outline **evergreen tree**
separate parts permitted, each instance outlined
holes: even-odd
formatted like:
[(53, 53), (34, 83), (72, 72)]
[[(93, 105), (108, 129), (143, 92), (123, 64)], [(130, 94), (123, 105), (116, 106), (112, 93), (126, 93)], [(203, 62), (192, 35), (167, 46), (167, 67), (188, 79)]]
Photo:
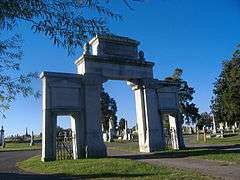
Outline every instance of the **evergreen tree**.
[(117, 110), (117, 106), (116, 101), (112, 98), (110, 97), (108, 93), (104, 91), (104, 88), (102, 88), (101, 95), (101, 107), (102, 117), (102, 121), (103, 127), (105, 131), (108, 131), (109, 127), (109, 121), (112, 120), (114, 125), (115, 130), (116, 129), (117, 123), (117, 118), (116, 114)]
[(203, 128), (203, 126), (207, 127), (211, 127), (212, 125), (213, 119), (211, 115), (209, 113), (205, 112), (203, 114), (202, 112), (198, 120), (197, 125), (198, 128), (201, 129)]
[(164, 79), (168, 81), (180, 83), (179, 95), (179, 99), (180, 111), (181, 112), (183, 121), (188, 124), (192, 122), (193, 123), (195, 123), (200, 116), (199, 117), (198, 109), (196, 106), (196, 104), (192, 103), (193, 97), (193, 95), (195, 92), (194, 88), (190, 87), (187, 82), (182, 79), (183, 70), (179, 68), (176, 68), (174, 71), (173, 75)]
[(122, 117), (119, 121), (119, 130), (122, 131), (125, 129), (125, 124), (126, 120), (123, 118)]
[(238, 48), (234, 53), (232, 57), (229, 61), (224, 61), (222, 66), (222, 70), (214, 85), (214, 91), (213, 89), (214, 96), (212, 100), (211, 108), (217, 122), (223, 122), (225, 121), (232, 125), (236, 122), (240, 122), (240, 51)]

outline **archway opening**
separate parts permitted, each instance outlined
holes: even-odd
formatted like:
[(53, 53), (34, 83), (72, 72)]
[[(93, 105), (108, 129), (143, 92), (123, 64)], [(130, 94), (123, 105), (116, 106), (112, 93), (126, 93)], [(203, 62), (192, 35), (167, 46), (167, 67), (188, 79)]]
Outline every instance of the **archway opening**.
[(57, 116), (57, 120), (56, 137), (56, 159), (59, 160), (69, 159), (73, 159), (73, 140), (71, 124), (71, 116)]
[(120, 150), (128, 152), (129, 151), (139, 151), (138, 136), (136, 114), (136, 109), (134, 93), (129, 85), (128, 86), (126, 81), (116, 80), (109, 80), (103, 84), (103, 87), (101, 95), (101, 103), (102, 117), (101, 121), (102, 123), (103, 139), (109, 151), (114, 150)]

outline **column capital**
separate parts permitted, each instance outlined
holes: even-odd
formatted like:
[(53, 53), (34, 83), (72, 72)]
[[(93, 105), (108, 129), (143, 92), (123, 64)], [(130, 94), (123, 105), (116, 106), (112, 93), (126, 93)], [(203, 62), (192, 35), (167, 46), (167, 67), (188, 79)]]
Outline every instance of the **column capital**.
[(150, 78), (146, 78), (142, 79), (133, 79), (128, 81), (127, 84), (132, 87), (132, 90), (136, 90), (141, 88), (146, 89), (146, 88), (155, 89), (156, 87), (156, 79)]

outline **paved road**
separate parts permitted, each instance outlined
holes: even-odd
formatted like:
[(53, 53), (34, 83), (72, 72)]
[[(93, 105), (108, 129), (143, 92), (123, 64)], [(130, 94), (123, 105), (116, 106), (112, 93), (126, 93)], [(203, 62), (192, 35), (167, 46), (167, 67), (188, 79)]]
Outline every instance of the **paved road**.
[(37, 155), (41, 153), (40, 150), (35, 150), (31, 151), (20, 151), (4, 152), (0, 152), (0, 180), (45, 180), (62, 179), (66, 180), (75, 179), (82, 179), (82, 177), (78, 176), (72, 176), (70, 177), (66, 175), (62, 174), (54, 175), (34, 174), (23, 172), (19, 169), (16, 167), (16, 163), (23, 160), (27, 159), (33, 156)]
[(4, 152), (0, 152), (0, 172), (1, 174), (5, 172), (6, 173), (18, 173), (19, 171), (19, 169), (17, 169), (16, 164), (18, 162), (26, 159), (36, 155), (39, 154), (40, 154), (40, 150), (34, 150), (32, 151), (20, 151)]

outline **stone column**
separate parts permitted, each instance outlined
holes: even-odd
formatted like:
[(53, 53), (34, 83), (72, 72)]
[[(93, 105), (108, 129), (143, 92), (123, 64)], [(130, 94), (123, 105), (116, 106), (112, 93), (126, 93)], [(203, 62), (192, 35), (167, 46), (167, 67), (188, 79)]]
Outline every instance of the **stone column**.
[(5, 146), (5, 142), (4, 133), (3, 125), (0, 131), (0, 136), (1, 140), (0, 138), (2, 148), (6, 147)]
[(176, 124), (177, 130), (178, 139), (179, 149), (181, 149), (185, 148), (185, 145), (183, 137), (182, 122), (182, 116), (179, 111), (177, 114)]
[(228, 131), (229, 131), (229, 128), (227, 120), (225, 123), (225, 130)]
[(109, 135), (108, 141), (111, 142), (113, 141), (114, 131), (114, 127), (112, 118), (109, 119), (109, 124), (108, 137)]
[(151, 87), (151, 79), (146, 79), (148, 80), (141, 80), (141, 82), (131, 82), (133, 83), (128, 82), (128, 84), (133, 87), (131, 88), (133, 89), (135, 94), (136, 110), (137, 118), (138, 130), (139, 144), (140, 152), (150, 152), (160, 150), (164, 148), (165, 144), (163, 130), (163, 125), (161, 117), (158, 111), (157, 93), (156, 93), (155, 89)]
[(171, 140), (172, 148), (176, 150), (177, 149), (179, 149), (178, 135), (177, 132), (177, 125), (176, 121), (177, 122), (175, 117), (172, 115), (168, 115), (170, 128), (171, 138)]
[(85, 157), (85, 142), (84, 137), (85, 139), (84, 119), (82, 117), (82, 113), (75, 113), (71, 115), (71, 126), (72, 132), (73, 150), (73, 155), (74, 159), (77, 159)]
[(34, 134), (32, 130), (32, 132), (30, 142), (30, 146), (33, 146), (34, 144)]
[(128, 128), (127, 121), (125, 121), (125, 125), (123, 137), (123, 140), (128, 140), (128, 134), (127, 130)]
[(224, 136), (224, 124), (222, 123), (219, 124), (220, 128), (219, 126), (220, 133), (220, 137), (223, 138)]
[(214, 114), (213, 115), (213, 133), (215, 136), (217, 131), (216, 130), (216, 124)]
[(47, 109), (43, 110), (43, 120), (42, 139), (42, 156), (41, 160), (43, 161), (47, 161), (56, 160), (56, 132), (57, 120), (57, 116), (50, 110), (45, 110)]
[(85, 139), (86, 157), (102, 157), (106, 156), (106, 149), (105, 145), (103, 141), (103, 136), (101, 128), (101, 113), (100, 94), (103, 80), (104, 79), (98, 76), (100, 75), (93, 75), (87, 74), (89, 75), (84, 75), (85, 83), (85, 95), (84, 93), (85, 98), (84, 107), (85, 129)]

